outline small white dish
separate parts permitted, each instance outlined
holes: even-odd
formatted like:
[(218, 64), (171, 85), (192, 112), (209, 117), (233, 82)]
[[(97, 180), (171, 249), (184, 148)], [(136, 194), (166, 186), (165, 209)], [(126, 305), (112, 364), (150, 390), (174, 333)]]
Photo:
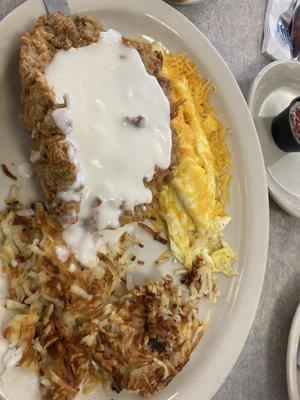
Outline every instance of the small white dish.
[(165, 1), (171, 4), (184, 5), (192, 5), (204, 2), (206, 0), (167, 0)]
[(286, 108), (295, 97), (299, 96), (300, 92), (300, 63), (292, 61), (279, 61), (271, 63), (267, 66), (258, 74), (251, 87), (248, 99), (248, 103), (258, 134), (264, 158), (266, 170), (268, 185), (270, 193), (276, 202), (285, 210), (292, 215), (300, 218), (300, 181), (299, 177), (300, 165), (300, 152), (286, 153), (279, 148), (274, 141), (271, 132), (271, 125), (273, 118)]
[(300, 400), (300, 370), (297, 364), (297, 356), (299, 360), (300, 354), (300, 349), (299, 345), (300, 337), (300, 303), (297, 309), (291, 326), (288, 343), (287, 358), (286, 366), (287, 380), (288, 392), (290, 400)]
[[(226, 231), (226, 240), (232, 245), (239, 255), (236, 265), (237, 276), (232, 279), (219, 276), (218, 281), (221, 294), (219, 301), (212, 309), (212, 318), (207, 332), (200, 344), (193, 354), (190, 361), (182, 371), (166, 389), (155, 396), (155, 400), (179, 399), (200, 400), (210, 400), (219, 388), (234, 365), (242, 349), (254, 318), (262, 287), (267, 259), (269, 212), (264, 163), (256, 131), (248, 108), (236, 81), (223, 60), (201, 32), (180, 13), (161, 0), (68, 0), (71, 13), (89, 13), (103, 22), (104, 29), (115, 28), (129, 37), (138, 37), (142, 34), (161, 42), (173, 51), (187, 53), (199, 67), (203, 75), (210, 77), (216, 88), (214, 103), (222, 120), (231, 127), (234, 134), (228, 136), (232, 160), (232, 174), (231, 197), (229, 212), (232, 220)], [(17, 118), (20, 112), (18, 66), (20, 38), (24, 31), (30, 28), (36, 19), (46, 12), (43, 0), (28, 0), (0, 22), (0, 86), (1, 90), (0, 105), (0, 139), (5, 145), (0, 146), (0, 161), (9, 166), (12, 173), (18, 173), (17, 166), (21, 163), (27, 161), (29, 156), (30, 138), (23, 130)], [(0, 381), (0, 398), (12, 400), (39, 400), (37, 377), (24, 373), (18, 366), (3, 375)], [(26, 200), (31, 202), (37, 198), (37, 182), (21, 179), (22, 191)], [(1, 175), (0, 200), (7, 195), (11, 181), (8, 177)], [(106, 398), (100, 390), (76, 399), (88, 400)], [(136, 400), (138, 397), (132, 393), (111, 396), (119, 400)], [(0, 371), (1, 369), (1, 355), (5, 349), (6, 344), (0, 334)], [(4, 322), (3, 308), (0, 307), (0, 329)], [(4, 292), (0, 287), (0, 297), (5, 298)], [(153, 253), (149, 250), (149, 257), (153, 257)]]

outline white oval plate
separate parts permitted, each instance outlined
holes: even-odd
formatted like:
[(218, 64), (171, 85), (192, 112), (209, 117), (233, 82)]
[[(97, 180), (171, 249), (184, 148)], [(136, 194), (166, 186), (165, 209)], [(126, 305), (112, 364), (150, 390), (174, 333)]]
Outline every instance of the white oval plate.
[[(199, 30), (176, 10), (160, 0), (71, 0), (70, 4), (71, 12), (88, 12), (101, 20), (106, 28), (117, 28), (124, 34), (132, 37), (144, 34), (160, 41), (173, 51), (185, 52), (198, 64), (204, 76), (211, 78), (216, 87), (217, 92), (214, 101), (222, 120), (232, 127), (233, 133), (228, 137), (233, 161), (233, 177), (229, 212), (233, 219), (225, 234), (227, 241), (239, 252), (236, 279), (219, 278), (219, 285), (222, 294), (217, 305), (212, 307), (212, 319), (206, 334), (184, 369), (166, 389), (155, 396), (156, 400), (164, 400), (173, 398), (194, 400), (198, 399), (205, 400), (211, 399), (225, 379), (239, 356), (251, 326), (259, 300), (265, 271), (268, 243), (268, 202), (265, 172), (261, 150), (255, 128), (244, 98), (232, 74), (220, 56)], [(46, 12), (42, 0), (29, 0), (0, 22), (0, 85), (1, 89), (0, 104), (0, 160), (8, 165), (13, 173), (18, 174), (17, 164), (28, 159), (28, 139), (19, 122), (20, 105), (19, 100), (18, 54), (21, 34), (30, 27), (38, 16)], [(10, 400), (28, 399), (32, 381), (18, 370), (18, 384), (15, 386), (15, 378), (8, 378), (0, 388)], [(20, 179), (25, 197), (36, 198), (38, 185)], [(5, 195), (12, 180), (1, 176), (0, 194)], [(133, 398), (122, 393), (119, 398)], [(33, 393), (31, 399), (38, 400)]]
[(297, 365), (297, 357), (300, 358), (300, 346), (299, 348), (300, 340), (300, 304), (297, 309), (291, 326), (288, 343), (287, 358), (286, 368), (287, 376), (287, 380), (289, 399), (292, 400), (300, 400), (300, 369)]
[(271, 132), (271, 124), (274, 117), (284, 110), (291, 102), (295, 98), (299, 95), (300, 85), (300, 63), (295, 61), (290, 61), (276, 61), (266, 66), (258, 75), (252, 84), (249, 94), (248, 103), (258, 133), (266, 167), (267, 179), (270, 193), (276, 202), (287, 212), (296, 217), (300, 218), (300, 182), (299, 178), (300, 160), (300, 152), (286, 153), (279, 148), (274, 141)]

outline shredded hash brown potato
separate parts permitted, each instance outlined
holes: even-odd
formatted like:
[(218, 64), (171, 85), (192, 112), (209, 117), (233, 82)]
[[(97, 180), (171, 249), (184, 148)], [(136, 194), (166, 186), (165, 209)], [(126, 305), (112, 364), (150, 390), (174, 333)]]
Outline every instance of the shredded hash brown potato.
[(30, 209), (24, 209), (17, 200), (18, 191), (14, 186), (7, 201), (11, 205), (0, 216), (0, 252), (4, 271), (9, 279), (10, 299), (6, 303), (7, 307), (15, 309), (17, 313), (4, 330), (3, 335), (17, 350), (21, 349), (22, 355), (17, 364), (39, 372), (42, 393), (54, 400), (72, 400), (79, 388), (88, 393), (101, 383), (105, 389), (112, 389), (118, 392), (124, 389), (135, 391), (146, 397), (165, 387), (187, 362), (191, 353), (204, 333), (206, 322), (199, 320), (196, 308), (200, 295), (199, 291), (193, 296), (185, 296), (169, 275), (161, 281), (151, 281), (131, 291), (127, 290), (124, 278), (128, 267), (133, 259), (129, 247), (142, 245), (136, 237), (125, 233), (119, 240), (118, 244), (109, 249), (106, 255), (98, 253), (98, 265), (94, 268), (85, 267), (76, 261), (71, 254), (64, 263), (57, 257), (55, 247), (61, 245), (61, 228), (50, 216), (42, 203), (34, 203)]

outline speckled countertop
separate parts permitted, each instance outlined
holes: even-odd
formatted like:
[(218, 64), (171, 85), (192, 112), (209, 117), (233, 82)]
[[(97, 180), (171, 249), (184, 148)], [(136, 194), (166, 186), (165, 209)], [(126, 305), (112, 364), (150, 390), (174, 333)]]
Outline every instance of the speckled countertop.
[[(288, 398), (286, 386), (285, 361), (288, 335), (292, 319), (300, 298), (300, 221), (288, 215), (270, 199), (270, 240), (268, 264), (261, 298), (255, 320), (246, 344), (235, 366), (227, 379), (213, 400), (284, 400)], [(179, 10), (193, 22), (208, 38), (228, 64), (246, 97), (250, 85), (258, 72), (268, 63), (267, 59), (260, 54), (266, 0), (206, 0), (202, 4), (190, 6), (176, 6)], [(0, 19), (1, 19), (25, 0), (0, 0)]]

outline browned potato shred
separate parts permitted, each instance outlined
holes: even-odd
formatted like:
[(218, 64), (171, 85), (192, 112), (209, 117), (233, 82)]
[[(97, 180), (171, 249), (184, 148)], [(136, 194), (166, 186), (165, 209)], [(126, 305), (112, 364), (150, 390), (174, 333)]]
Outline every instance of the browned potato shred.
[(30, 209), (24, 209), (16, 202), (4, 213), (0, 214), (0, 254), (3, 261), (3, 269), (9, 278), (10, 300), (6, 305), (18, 311), (3, 332), (5, 338), (23, 349), (23, 354), (18, 364), (36, 370), (40, 373), (42, 393), (54, 400), (72, 400), (82, 384), (84, 394), (90, 392), (99, 384), (118, 392), (124, 389), (136, 391), (146, 397), (167, 385), (188, 360), (191, 353), (204, 333), (205, 323), (200, 321), (195, 310), (197, 303), (196, 297), (185, 298), (169, 276), (160, 281), (151, 281), (131, 291), (127, 290), (125, 282), (126, 269), (134, 258), (128, 248), (142, 245), (133, 235), (123, 234), (116, 248), (109, 249), (107, 255), (100, 254), (97, 266), (91, 269), (78, 263), (71, 254), (65, 263), (57, 257), (55, 247), (62, 244), (60, 226), (50, 217), (43, 204), (37, 203)]

